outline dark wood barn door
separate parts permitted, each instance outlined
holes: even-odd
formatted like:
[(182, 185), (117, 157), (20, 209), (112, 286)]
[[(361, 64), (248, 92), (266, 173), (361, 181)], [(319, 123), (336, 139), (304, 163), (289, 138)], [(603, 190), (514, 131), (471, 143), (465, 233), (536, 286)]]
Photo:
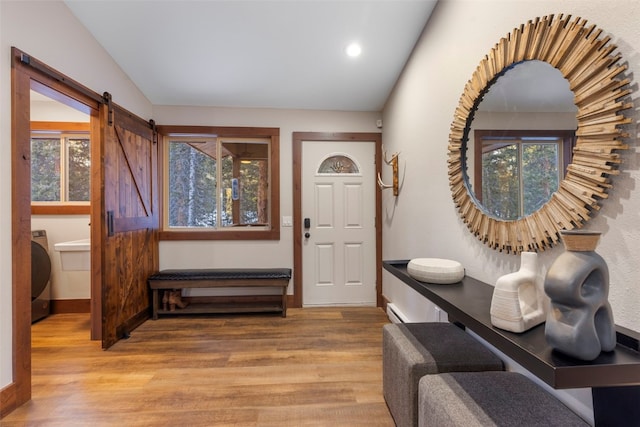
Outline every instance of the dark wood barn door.
[(95, 231), (101, 233), (103, 242), (102, 271), (102, 344), (105, 350), (149, 317), (150, 305), (147, 277), (158, 270), (158, 231), (159, 225), (157, 184), (158, 176), (158, 146), (155, 131), (150, 124), (107, 102), (103, 107), (102, 148), (104, 187), (101, 213), (104, 217), (100, 229)]

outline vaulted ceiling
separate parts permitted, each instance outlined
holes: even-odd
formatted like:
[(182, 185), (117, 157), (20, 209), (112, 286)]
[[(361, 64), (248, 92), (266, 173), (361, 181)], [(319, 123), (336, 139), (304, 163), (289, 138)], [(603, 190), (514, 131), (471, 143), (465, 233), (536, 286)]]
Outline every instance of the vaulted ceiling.
[[(203, 0), (197, 1), (161, 0), (114, 1), (106, 0), (66, 0), (67, 6), (154, 105), (175, 105), (369, 111), (381, 111), (437, 1), (433, 0)], [(362, 54), (354, 58), (346, 55), (345, 49), (351, 42), (359, 42)]]

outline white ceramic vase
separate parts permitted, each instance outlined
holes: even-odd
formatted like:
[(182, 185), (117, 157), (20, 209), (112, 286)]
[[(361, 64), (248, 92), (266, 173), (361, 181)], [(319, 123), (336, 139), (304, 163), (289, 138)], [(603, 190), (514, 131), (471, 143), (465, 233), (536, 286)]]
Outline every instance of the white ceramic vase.
[(492, 324), (499, 328), (513, 332), (521, 333), (545, 321), (549, 304), (543, 288), (544, 282), (538, 263), (537, 252), (522, 252), (521, 257), (521, 263), (519, 271), (502, 276), (497, 281), (494, 289), (490, 311)]

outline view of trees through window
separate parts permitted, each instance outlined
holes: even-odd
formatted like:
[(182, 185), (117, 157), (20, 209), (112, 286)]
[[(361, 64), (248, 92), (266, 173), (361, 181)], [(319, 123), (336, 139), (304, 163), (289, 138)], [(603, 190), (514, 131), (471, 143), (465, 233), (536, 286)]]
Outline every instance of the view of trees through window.
[(561, 142), (554, 138), (550, 141), (541, 141), (538, 137), (535, 142), (524, 138), (520, 140), (505, 142), (501, 141), (483, 140), (482, 167), (482, 204), (491, 215), (507, 220), (511, 220), (526, 216), (536, 211), (544, 205), (558, 188), (560, 178)]
[(176, 228), (213, 228), (247, 226), (268, 226), (269, 143), (265, 140), (221, 140), (214, 138), (188, 139), (170, 139), (168, 150), (168, 226)]
[(31, 140), (31, 201), (36, 202), (90, 202), (90, 168), (91, 164), (90, 151), (90, 141), (88, 135), (64, 135), (38, 136), (34, 135)]

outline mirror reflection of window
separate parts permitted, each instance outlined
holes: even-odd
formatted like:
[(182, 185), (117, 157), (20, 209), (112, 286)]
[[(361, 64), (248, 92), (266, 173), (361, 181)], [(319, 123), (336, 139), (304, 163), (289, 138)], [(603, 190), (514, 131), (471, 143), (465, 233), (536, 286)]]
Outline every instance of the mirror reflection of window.
[(563, 136), (552, 136), (542, 137), (525, 135), (521, 137), (494, 137), (488, 136), (480, 138), (482, 150), (481, 157), (482, 167), (476, 195), (491, 216), (507, 220), (514, 220), (531, 214), (541, 208), (558, 188), (564, 174), (563, 147)]
[(474, 158), (467, 161), (468, 184), (488, 215), (504, 220), (515, 220), (534, 213), (549, 200), (563, 178), (566, 167), (571, 162), (571, 151), (577, 126), (576, 109), (568, 82), (559, 71), (546, 62), (537, 60), (521, 62), (509, 69), (492, 84), (480, 103), (473, 119), (467, 145), (468, 155)]

